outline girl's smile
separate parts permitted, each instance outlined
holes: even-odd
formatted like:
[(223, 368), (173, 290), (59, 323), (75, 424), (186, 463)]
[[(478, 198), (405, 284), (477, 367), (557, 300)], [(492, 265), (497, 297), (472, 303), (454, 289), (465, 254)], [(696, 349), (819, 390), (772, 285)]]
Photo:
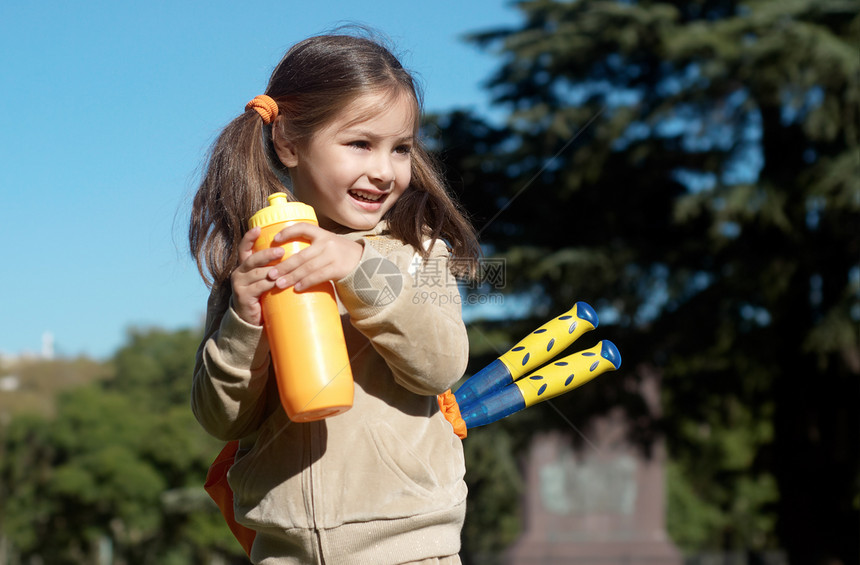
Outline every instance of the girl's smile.
[(352, 197), (360, 201), (371, 203), (378, 203), (386, 197), (386, 193), (382, 193), (374, 194), (370, 191), (354, 190), (350, 190), (349, 193)]
[(372, 229), (407, 188), (411, 180), (411, 154), (417, 110), (409, 96), (387, 93), (378, 93), (359, 97), (348, 106), (331, 122), (314, 135), (306, 144), (296, 144), (275, 135), (275, 146), (279, 157), (289, 169), (295, 195), (297, 199), (314, 207), (321, 227), (334, 231)]

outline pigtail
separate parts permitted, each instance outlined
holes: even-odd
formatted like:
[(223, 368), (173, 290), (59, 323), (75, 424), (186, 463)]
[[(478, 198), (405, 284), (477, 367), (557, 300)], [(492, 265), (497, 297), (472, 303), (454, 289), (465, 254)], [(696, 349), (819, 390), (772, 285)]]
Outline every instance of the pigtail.
[(253, 213), (265, 205), (267, 196), (285, 189), (270, 167), (263, 136), (269, 132), (257, 112), (251, 110), (244, 113), (228, 124), (210, 149), (205, 165), (205, 174), (193, 200), (189, 236), (190, 250), (196, 260), (199, 272), (209, 288), (224, 288), (238, 262), (238, 245), (247, 229), (247, 222)]
[(402, 194), (387, 216), (388, 228), (393, 235), (416, 248), (427, 259), (428, 252), (423, 245), (423, 239), (428, 237), (433, 241), (441, 238), (449, 245), (454, 259), (451, 263), (453, 273), (468, 280), (476, 280), (479, 273), (479, 260), (482, 254), (476, 233), (462, 208), (449, 194), (439, 168), (434, 159), (420, 144), (415, 144), (412, 154), (412, 177), (409, 189)]

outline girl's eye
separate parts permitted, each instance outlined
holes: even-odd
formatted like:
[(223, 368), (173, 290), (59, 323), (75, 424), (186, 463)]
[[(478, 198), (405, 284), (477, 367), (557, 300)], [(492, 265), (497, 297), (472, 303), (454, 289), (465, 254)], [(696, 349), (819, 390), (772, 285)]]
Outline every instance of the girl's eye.
[(402, 145), (395, 148), (395, 152), (399, 154), (406, 155), (411, 154), (413, 148), (409, 145)]
[(370, 146), (369, 142), (365, 141), (356, 140), (349, 143), (350, 146), (361, 149), (368, 149)]

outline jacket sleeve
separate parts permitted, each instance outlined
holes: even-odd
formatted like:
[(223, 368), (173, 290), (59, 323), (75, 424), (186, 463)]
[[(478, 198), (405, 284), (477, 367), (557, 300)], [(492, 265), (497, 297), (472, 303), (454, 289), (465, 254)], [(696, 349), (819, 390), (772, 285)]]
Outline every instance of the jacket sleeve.
[(336, 283), (337, 293), (348, 312), (352, 325), (366, 336), (391, 369), (396, 381), (411, 392), (424, 395), (437, 395), (451, 387), (464, 373), (468, 359), (468, 340), (461, 312), (461, 300), (458, 286), (449, 271), (449, 254), (446, 244), (437, 240), (431, 249), (427, 260), (420, 260), (413, 247), (399, 243), (389, 252), (382, 254), (371, 241), (363, 240), (364, 250), (361, 260), (354, 271)]
[(192, 411), (205, 430), (216, 438), (227, 441), (244, 437), (255, 431), (261, 424), (265, 415), (267, 396), (266, 391), (269, 378), (269, 364), (268, 346), (262, 327), (246, 324), (229, 305), (219, 308), (213, 292), (209, 299), (204, 338), (197, 353), (192, 386)]

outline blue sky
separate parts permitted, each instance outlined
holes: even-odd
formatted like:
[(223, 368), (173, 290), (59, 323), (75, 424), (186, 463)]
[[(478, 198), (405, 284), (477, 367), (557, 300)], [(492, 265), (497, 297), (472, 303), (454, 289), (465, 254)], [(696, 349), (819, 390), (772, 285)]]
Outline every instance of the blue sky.
[(272, 1), (261, 4), (222, 1), (3, 2), (0, 8), (0, 219), (2, 242), (2, 299), (0, 303), (0, 355), (40, 351), (43, 333), (53, 334), (57, 355), (107, 358), (125, 342), (129, 327), (193, 328), (202, 322), (207, 292), (186, 249), (187, 213), (202, 157), (219, 130), (242, 110), (248, 99), (262, 92), (273, 67), (290, 44), (344, 22), (364, 23), (388, 35), (400, 50), (404, 64), (416, 72), (424, 85), (426, 106), (431, 112), (466, 106), (487, 114), (489, 97), (480, 86), (501, 61), (462, 41), (465, 33), (519, 23), (520, 15), (506, 0), (486, 0), (415, 2)]

